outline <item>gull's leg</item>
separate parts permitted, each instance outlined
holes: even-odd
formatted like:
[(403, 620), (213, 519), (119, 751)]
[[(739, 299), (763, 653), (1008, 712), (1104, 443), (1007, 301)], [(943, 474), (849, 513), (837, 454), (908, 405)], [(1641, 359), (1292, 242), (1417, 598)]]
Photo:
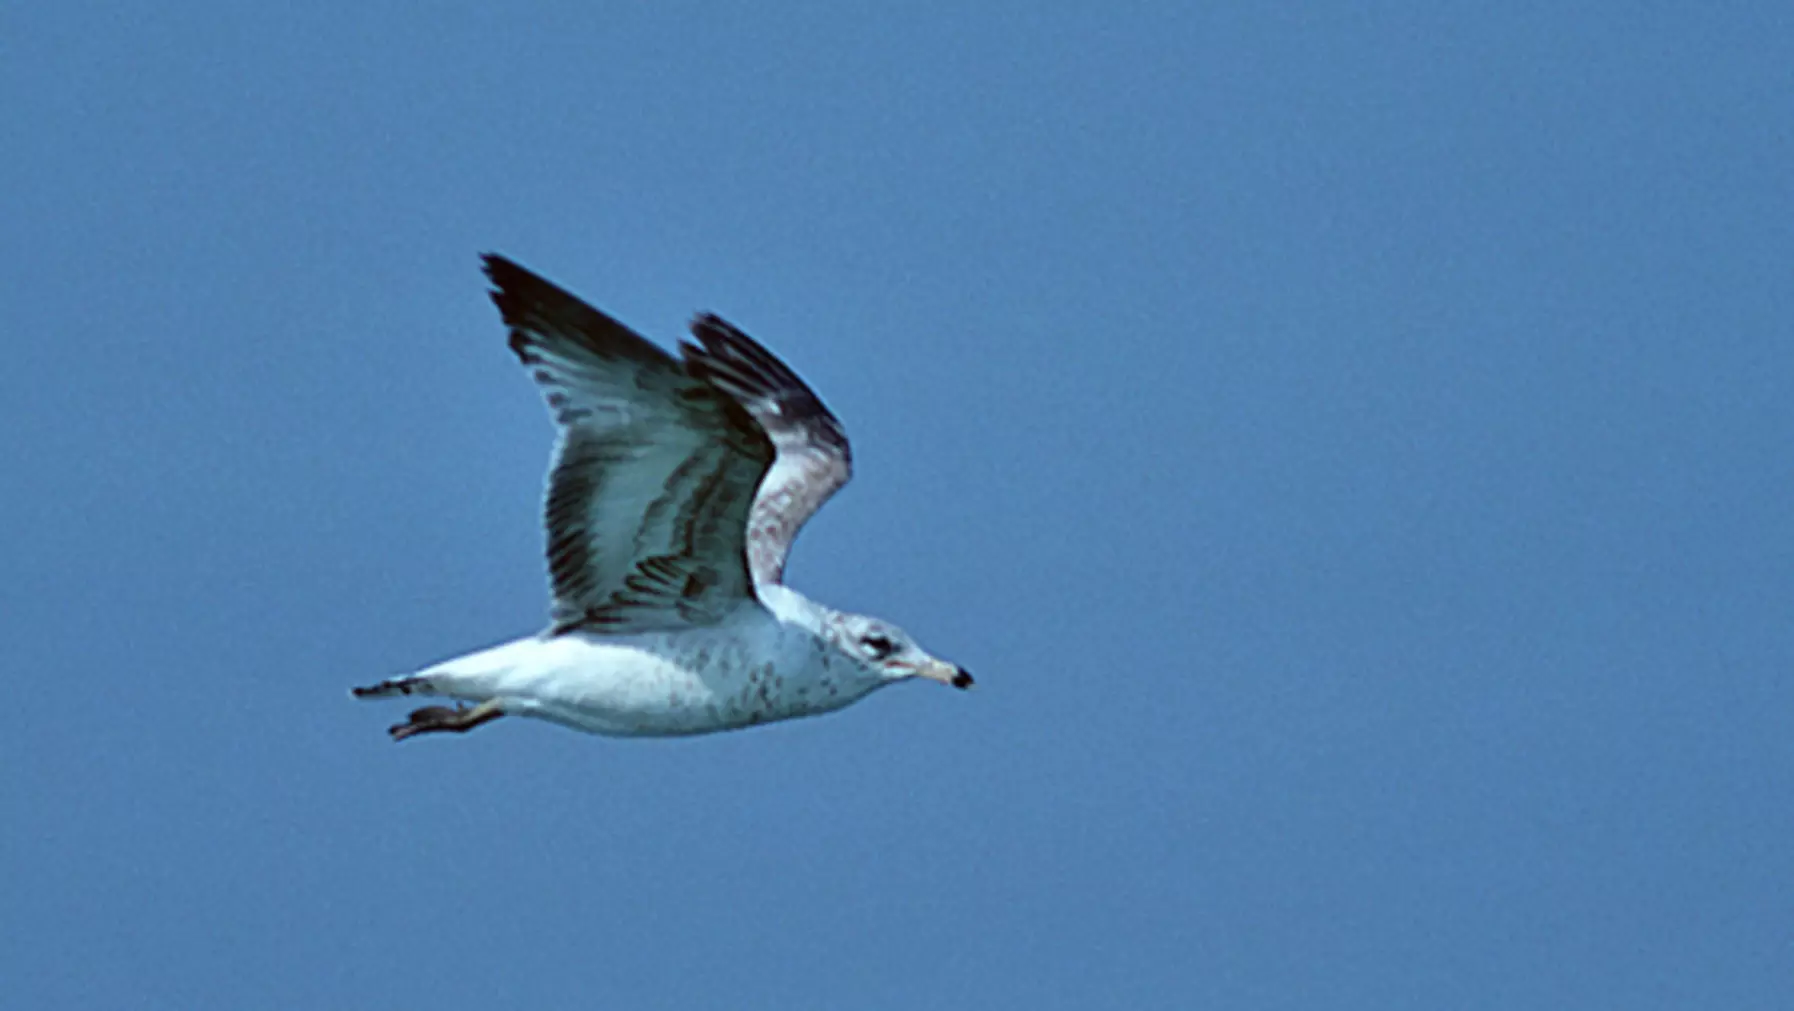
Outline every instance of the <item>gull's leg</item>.
[(442, 706), (430, 706), (413, 711), (406, 723), (393, 725), (388, 731), (396, 742), (419, 734), (435, 732), (449, 732), (462, 733), (505, 715), (500, 700), (490, 699), (470, 708), (459, 705), (453, 708)]

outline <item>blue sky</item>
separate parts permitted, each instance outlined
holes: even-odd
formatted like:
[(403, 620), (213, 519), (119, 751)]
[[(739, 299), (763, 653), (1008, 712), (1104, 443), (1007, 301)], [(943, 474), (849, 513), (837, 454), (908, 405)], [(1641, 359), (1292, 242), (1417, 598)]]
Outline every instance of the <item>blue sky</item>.
[[(15, 9), (0, 40), (0, 284), (10, 336), (0, 382), (0, 566), (10, 706), (0, 743), (0, 976), (17, 1007), (1464, 1008), (1780, 1007), (1794, 987), (1793, 831), (1794, 439), (1794, 27), (1784, 5), (1127, 5), (898, 5), (315, 4), (298, 7), (73, 4)], [(545, 605), (537, 511), (551, 429), (484, 296), (475, 254), (493, 249), (539, 269), (666, 344), (696, 310), (717, 310), (775, 348), (818, 388), (855, 437), (859, 475), (801, 540), (789, 577), (820, 600), (889, 617), (980, 676), (973, 694), (906, 684), (831, 717), (688, 741), (609, 741), (523, 720), (394, 747), (382, 731), (404, 708), (350, 702), (346, 688), (541, 627)]]

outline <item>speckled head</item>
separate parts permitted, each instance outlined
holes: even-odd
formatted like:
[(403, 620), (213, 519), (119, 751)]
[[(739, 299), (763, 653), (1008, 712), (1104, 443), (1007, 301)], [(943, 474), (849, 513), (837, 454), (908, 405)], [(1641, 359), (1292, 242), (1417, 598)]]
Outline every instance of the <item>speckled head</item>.
[(972, 675), (963, 668), (925, 653), (904, 631), (885, 621), (861, 615), (842, 614), (831, 630), (838, 647), (852, 656), (864, 668), (884, 679), (893, 681), (921, 677), (962, 689), (970, 688), (974, 683)]

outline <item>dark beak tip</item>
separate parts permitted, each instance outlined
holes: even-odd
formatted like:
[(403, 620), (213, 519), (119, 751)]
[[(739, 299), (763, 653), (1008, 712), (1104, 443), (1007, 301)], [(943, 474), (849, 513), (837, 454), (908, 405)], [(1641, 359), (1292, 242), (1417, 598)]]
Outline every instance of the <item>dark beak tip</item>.
[(967, 689), (973, 686), (975, 682), (971, 674), (963, 668), (959, 668), (950, 683), (955, 687), (961, 689)]

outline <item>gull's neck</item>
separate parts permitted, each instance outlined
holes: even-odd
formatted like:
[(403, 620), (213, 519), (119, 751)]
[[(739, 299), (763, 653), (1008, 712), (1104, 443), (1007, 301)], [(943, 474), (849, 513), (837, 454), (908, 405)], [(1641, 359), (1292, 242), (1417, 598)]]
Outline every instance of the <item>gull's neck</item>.
[(800, 627), (818, 636), (830, 637), (830, 620), (837, 617), (836, 612), (813, 601), (802, 594), (782, 584), (764, 584), (757, 587), (757, 594), (761, 602), (780, 622)]

